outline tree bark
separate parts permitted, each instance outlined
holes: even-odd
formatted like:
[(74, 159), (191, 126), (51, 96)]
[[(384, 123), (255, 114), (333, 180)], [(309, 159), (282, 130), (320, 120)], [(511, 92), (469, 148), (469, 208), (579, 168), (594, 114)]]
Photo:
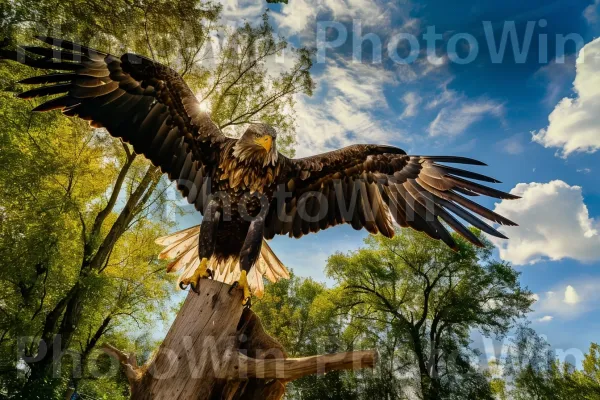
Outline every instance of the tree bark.
[(286, 383), (304, 376), (331, 371), (374, 367), (377, 357), (376, 351), (363, 351), (290, 359), (278, 341), (266, 334), (258, 317), (250, 310), (242, 307), (242, 293), (236, 289), (229, 295), (230, 286), (209, 279), (201, 282), (199, 295), (191, 291), (159, 349), (147, 365), (139, 367), (133, 355), (128, 355), (105, 343), (103, 350), (119, 360), (130, 383), (133, 400), (161, 399), (200, 400), (256, 400), (260, 399), (277, 400), (284, 396)]

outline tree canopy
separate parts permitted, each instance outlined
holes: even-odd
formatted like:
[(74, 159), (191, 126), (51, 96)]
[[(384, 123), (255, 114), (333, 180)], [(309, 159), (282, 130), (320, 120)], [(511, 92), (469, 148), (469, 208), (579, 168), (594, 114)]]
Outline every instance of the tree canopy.
[(600, 394), (600, 346), (592, 342), (586, 355), (585, 354), (580, 370), (567, 360), (559, 361), (547, 341), (528, 326), (522, 326), (518, 330), (504, 365), (503, 382), (507, 382), (500, 392), (505, 398), (518, 400), (531, 399), (535, 400), (548, 399), (559, 400), (574, 399), (589, 400), (599, 398)]
[(324, 393), (333, 394), (331, 388), (337, 388), (335, 398), (371, 398), (375, 392), (379, 398), (404, 398), (416, 393), (426, 399), (494, 398), (491, 384), (483, 368), (474, 368), (470, 361), (478, 353), (470, 347), (470, 331), (476, 329), (486, 335), (503, 336), (525, 315), (532, 303), (531, 293), (520, 285), (517, 272), (508, 264), (496, 261), (491, 257), (492, 245), (484, 239), (485, 248), (477, 248), (457, 238), (460, 251), (454, 252), (442, 243), (410, 230), (401, 230), (392, 240), (379, 235), (366, 238), (366, 247), (349, 254), (336, 254), (328, 260), (327, 273), (337, 284), (331, 290), (310, 280), (293, 279), (268, 286), (266, 298), (255, 307), (270, 333), (281, 339), (293, 354), (297, 351), (327, 352), (374, 348), (379, 350), (381, 359), (376, 371), (328, 375), (322, 379), (311, 377), (294, 383), (294, 393), (300, 398), (324, 398)]

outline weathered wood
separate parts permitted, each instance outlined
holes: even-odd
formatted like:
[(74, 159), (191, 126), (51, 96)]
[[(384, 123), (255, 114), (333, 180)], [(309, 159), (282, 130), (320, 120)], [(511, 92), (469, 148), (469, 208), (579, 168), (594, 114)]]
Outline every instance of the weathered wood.
[(358, 369), (368, 367), (374, 367), (377, 357), (375, 351), (359, 351), (357, 352), (350, 352), (291, 359), (269, 359), (263, 360), (250, 358), (243, 355), (238, 355), (238, 363), (231, 366), (235, 369), (229, 372), (232, 374), (239, 370), (241, 375), (253, 378), (268, 379), (278, 379), (286, 381), (290, 381), (298, 379), (305, 376), (319, 373), (320, 374), (336, 370), (347, 370)]
[(258, 317), (251, 311), (242, 307), (242, 293), (236, 289), (229, 294), (230, 285), (210, 280), (201, 281), (200, 294), (190, 292), (163, 342), (153, 357), (145, 366), (138, 367), (134, 355), (128, 355), (109, 345), (104, 345), (103, 350), (120, 362), (131, 385), (132, 400), (180, 399), (207, 400), (225, 399), (230, 400), (256, 400), (260, 399), (277, 400), (284, 396), (286, 383), (307, 375), (337, 370), (373, 367), (377, 357), (375, 351), (365, 351), (290, 359), (281, 345), (274, 339), (266, 334)]

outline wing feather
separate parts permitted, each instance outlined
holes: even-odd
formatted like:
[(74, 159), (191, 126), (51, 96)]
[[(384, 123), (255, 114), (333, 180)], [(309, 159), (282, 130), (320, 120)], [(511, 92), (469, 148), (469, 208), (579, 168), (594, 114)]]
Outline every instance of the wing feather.
[[(514, 195), (474, 182), (499, 183), (496, 179), (479, 173), (449, 166), (443, 163), (485, 166), (482, 162), (470, 158), (446, 156), (410, 156), (400, 149), (388, 146), (368, 145), (354, 145), (346, 148), (308, 158), (296, 159), (284, 159), (284, 166), (280, 182), (293, 182), (287, 188), (293, 195), (287, 199), (286, 208), (294, 218), (292, 224), (281, 221), (282, 215), (274, 211), (283, 207), (271, 207), (266, 220), (266, 230), (271, 238), (274, 234), (288, 234), (293, 237), (297, 237), (343, 223), (350, 223), (354, 229), (364, 229), (374, 234), (379, 232), (388, 237), (394, 236), (392, 220), (402, 227), (410, 227), (442, 241), (452, 248), (456, 248), (456, 244), (447, 227), (451, 229), (475, 245), (481, 246), (482, 242), (465, 226), (462, 220), (491, 235), (504, 238), (502, 234), (480, 218), (503, 225), (515, 225), (515, 223), (466, 198), (482, 195), (500, 199), (518, 199)], [(311, 191), (320, 192), (326, 199), (327, 209), (317, 225), (303, 221), (294, 204), (301, 205), (302, 197)], [(310, 202), (311, 215), (319, 214), (320, 203)]]
[[(216, 168), (215, 156), (219, 155), (222, 146), (232, 140), (225, 137), (207, 114), (202, 112), (196, 97), (178, 74), (170, 68), (138, 55), (126, 54), (119, 58), (110, 54), (68, 41), (45, 37), (36, 37), (50, 47), (28, 46), (14, 50), (0, 49), (0, 58), (12, 60), (31, 67), (47, 70), (67, 72), (50, 74), (21, 80), (22, 84), (44, 85), (18, 94), (22, 98), (30, 98), (63, 95), (46, 101), (33, 111), (47, 111), (59, 109), (67, 116), (80, 118), (89, 121), (92, 126), (106, 128), (110, 134), (132, 145), (135, 152), (146, 156), (154, 165), (158, 166), (174, 180), (180, 179), (186, 161), (191, 154), (191, 160), (201, 163), (205, 167)], [(201, 202), (193, 202), (202, 213)]]

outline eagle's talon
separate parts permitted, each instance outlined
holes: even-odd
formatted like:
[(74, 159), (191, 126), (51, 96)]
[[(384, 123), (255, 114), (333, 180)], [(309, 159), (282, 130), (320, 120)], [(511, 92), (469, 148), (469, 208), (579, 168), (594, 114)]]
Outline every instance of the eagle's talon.
[(191, 290), (198, 294), (200, 293), (199, 288), (200, 284), (200, 280), (214, 277), (211, 270), (207, 268), (208, 264), (208, 259), (204, 257), (201, 261), (199, 266), (191, 277), (184, 279), (179, 283), (179, 287), (183, 290), (188, 289), (186, 288), (191, 287)]
[(233, 283), (229, 291), (230, 295), (234, 289), (243, 290), (243, 297), (242, 306), (246, 306), (251, 303), (251, 292), (248, 284), (247, 277), (247, 271), (242, 270), (238, 281)]
[(251, 297), (247, 297), (249, 298), (244, 299), (243, 304), (244, 307), (249, 309), (253, 306), (252, 305)]
[(239, 285), (239, 284), (237, 281), (233, 283), (228, 291), (228, 294), (232, 295), (231, 294), (235, 288), (236, 289)]

